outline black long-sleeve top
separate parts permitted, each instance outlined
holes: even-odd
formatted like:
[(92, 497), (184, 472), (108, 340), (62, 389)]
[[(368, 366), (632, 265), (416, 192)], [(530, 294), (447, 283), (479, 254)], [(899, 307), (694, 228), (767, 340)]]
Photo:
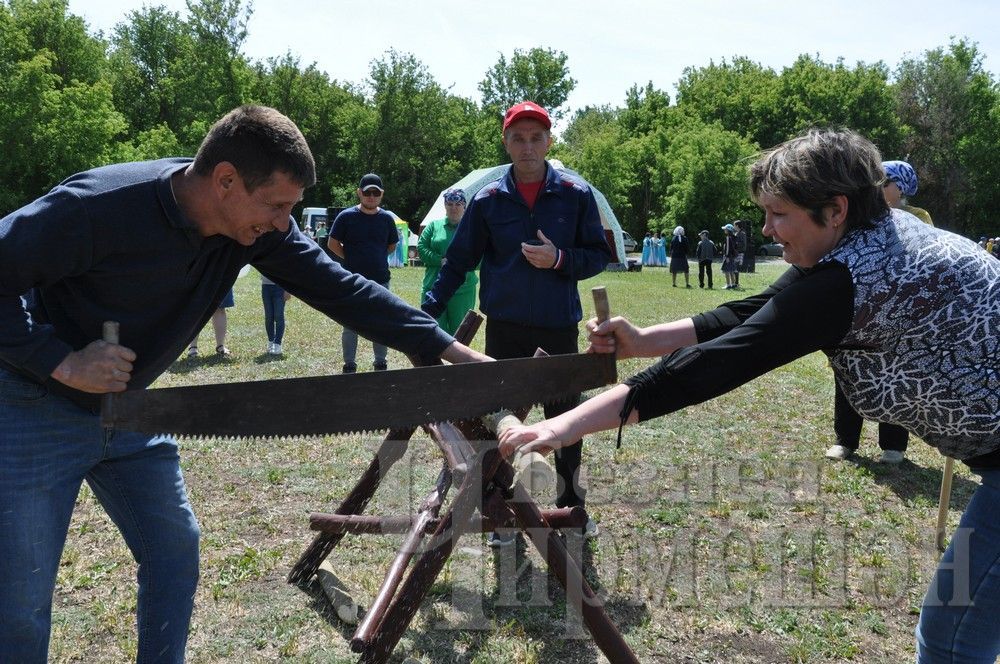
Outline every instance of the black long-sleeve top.
[[(623, 419), (635, 408), (642, 422), (719, 396), (769, 371), (818, 350), (831, 350), (841, 342), (852, 324), (854, 289), (850, 271), (843, 265), (832, 261), (809, 270), (792, 266), (772, 285), (759, 294), (721, 305), (717, 308), (693, 317), (698, 343), (672, 352), (650, 367), (624, 382), (632, 388), (622, 414)], [(965, 460), (969, 466), (981, 468), (1000, 468), (1000, 451)]]

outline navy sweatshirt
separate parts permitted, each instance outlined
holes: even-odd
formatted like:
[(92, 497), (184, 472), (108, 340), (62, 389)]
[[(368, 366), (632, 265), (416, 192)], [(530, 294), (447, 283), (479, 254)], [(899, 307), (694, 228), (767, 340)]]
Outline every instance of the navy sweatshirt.
[(102, 167), (71, 176), (44, 196), (0, 220), (0, 366), (43, 383), (85, 407), (96, 409), (100, 398), (73, 390), (48, 377), (67, 354), (101, 338), (103, 320), (121, 322), (120, 342), (137, 353), (129, 389), (144, 388), (153, 382), (181, 353), (209, 319), (243, 267), (249, 263), (286, 290), (337, 321), (367, 337), (412, 355), (437, 358), (453, 340), (429, 317), (378, 285), (343, 269), (291, 223), (288, 232), (272, 231), (247, 248), (224, 236), (201, 237), (193, 223), (183, 215), (172, 194), (169, 176), (189, 165), (192, 160), (177, 158)]

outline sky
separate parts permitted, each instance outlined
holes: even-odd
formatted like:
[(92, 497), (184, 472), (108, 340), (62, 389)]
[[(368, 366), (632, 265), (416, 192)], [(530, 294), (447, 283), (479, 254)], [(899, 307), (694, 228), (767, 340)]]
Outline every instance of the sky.
[[(372, 60), (383, 58), (389, 48), (415, 55), (439, 84), (457, 94), (479, 102), (478, 84), (503, 53), (509, 60), (515, 49), (548, 48), (566, 53), (570, 75), (578, 81), (563, 110), (577, 110), (589, 105), (622, 106), (629, 87), (649, 83), (675, 97), (675, 86), (686, 67), (699, 67), (742, 55), (779, 72), (802, 54), (816, 55), (829, 64), (842, 57), (846, 64), (884, 62), (892, 71), (903, 58), (920, 57), (926, 50), (947, 46), (952, 38), (967, 38), (977, 43), (986, 68), (1000, 80), (1000, 3), (995, 0), (917, 1), (889, 3), (853, 0), (823, 1), (617, 0), (544, 3), (513, 0), (492, 3), (448, 0), (371, 0), (364, 2), (337, 0), (255, 0), (243, 53), (253, 61), (292, 53), (304, 67), (312, 63), (340, 82), (362, 83), (367, 79)], [(83, 17), (92, 33), (109, 31), (131, 11), (158, 4), (187, 16), (185, 0), (69, 0), (70, 13)]]

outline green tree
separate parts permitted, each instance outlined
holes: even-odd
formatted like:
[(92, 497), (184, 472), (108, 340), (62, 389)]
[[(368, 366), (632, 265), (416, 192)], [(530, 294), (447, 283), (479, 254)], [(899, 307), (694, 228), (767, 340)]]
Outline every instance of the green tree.
[(625, 230), (638, 233), (640, 229), (634, 227), (635, 216), (632, 212), (630, 194), (636, 187), (636, 176), (628, 159), (629, 153), (624, 147), (628, 139), (619, 121), (619, 111), (608, 106), (586, 108), (576, 112), (568, 127), (551, 153), (552, 157), (560, 159), (566, 166), (578, 172), (604, 194)]
[(661, 167), (669, 173), (670, 184), (666, 187), (665, 212), (658, 226), (665, 231), (683, 225), (691, 238), (697, 230), (706, 229), (717, 239), (722, 235), (718, 228), (726, 221), (738, 218), (760, 217), (755, 207), (751, 205), (747, 193), (747, 166), (753, 155), (759, 151), (757, 145), (739, 134), (725, 129), (718, 122), (706, 124), (695, 118), (689, 118), (675, 128), (667, 149), (661, 156)]
[(920, 182), (917, 204), (929, 209), (936, 225), (973, 236), (994, 233), (995, 211), (1000, 205), (1000, 196), (997, 192), (998, 170), (995, 157), (1000, 147), (1000, 102), (996, 84), (983, 66), (983, 59), (974, 43), (960, 40), (944, 48), (929, 49), (922, 57), (903, 60), (897, 70), (896, 97), (898, 113), (908, 130), (901, 153), (917, 170)]
[(658, 229), (658, 221), (665, 212), (665, 195), (670, 183), (670, 171), (664, 168), (661, 155), (666, 151), (673, 128), (682, 118), (683, 112), (675, 106), (670, 106), (669, 95), (649, 83), (643, 88), (634, 85), (626, 92), (626, 106), (620, 111), (619, 119), (624, 139), (622, 150), (628, 173), (628, 204), (624, 210), (624, 226), (637, 237), (643, 236), (647, 230)]
[(193, 51), (190, 34), (178, 14), (160, 6), (129, 12), (124, 21), (114, 27), (109, 58), (115, 105), (129, 121), (129, 138), (162, 125), (177, 133), (182, 127), (176, 113), (175, 91), (176, 83), (172, 76), (183, 56)]
[(302, 68), (298, 59), (289, 53), (281, 58), (270, 58), (265, 62), (255, 64), (255, 82), (252, 95), (255, 102), (275, 107), (284, 113), (300, 127), (309, 144), (317, 164), (317, 185), (305, 192), (302, 205), (324, 207), (339, 202), (344, 205), (352, 200), (354, 188), (352, 184), (364, 167), (361, 160), (361, 142), (357, 128), (364, 128), (364, 134), (369, 136), (374, 126), (374, 112), (367, 104), (361, 92), (349, 86), (342, 86), (312, 65)]
[(503, 112), (513, 104), (530, 99), (547, 109), (554, 121), (561, 119), (565, 113), (561, 108), (574, 88), (577, 81), (571, 77), (567, 63), (568, 56), (564, 52), (537, 47), (526, 51), (517, 48), (509, 60), (501, 53), (498, 60), (487, 72), (479, 87), (483, 107), (502, 117)]
[(68, 14), (66, 3), (60, 0), (14, 0), (0, 5), (0, 141), (4, 146), (4, 158), (0, 164), (0, 212), (8, 212), (38, 196), (68, 175), (109, 161), (111, 138), (124, 129), (125, 123), (113, 105), (110, 85), (102, 77), (105, 68), (103, 43), (87, 35), (85, 25), (79, 18)]
[(182, 51), (169, 69), (169, 78), (174, 83), (173, 94), (176, 131), (186, 152), (194, 153), (206, 131), (214, 121), (232, 109), (248, 101), (254, 81), (254, 72), (240, 50), (247, 37), (247, 23), (252, 14), (252, 6), (244, 6), (242, 0), (186, 0), (189, 16), (185, 24), (190, 38), (181, 41)]
[(139, 132), (131, 141), (116, 141), (112, 146), (111, 161), (118, 163), (123, 162), (151, 160), (171, 156), (185, 155), (185, 151), (181, 145), (175, 133), (164, 124), (159, 124), (150, 129)]
[(477, 143), (483, 147), (482, 164), (505, 163), (510, 160), (501, 143), (502, 123), (505, 111), (512, 105), (521, 101), (531, 100), (546, 108), (554, 123), (564, 117), (567, 110), (562, 108), (577, 82), (571, 77), (567, 64), (568, 56), (560, 51), (536, 47), (526, 51), (516, 48), (509, 60), (501, 53), (498, 60), (486, 73), (479, 85), (482, 112), (477, 129)]
[(726, 129), (719, 120), (705, 121), (688, 106), (670, 106), (668, 95), (648, 84), (643, 88), (634, 85), (626, 94), (626, 106), (620, 110), (607, 107), (585, 109), (575, 115), (555, 153), (570, 163), (606, 195), (624, 228), (639, 238), (648, 230), (669, 231), (678, 224), (693, 229), (707, 228), (716, 237), (723, 222), (739, 217), (752, 218), (758, 213), (747, 197), (747, 163), (760, 150), (755, 142), (739, 132)]
[(789, 131), (785, 128), (777, 126), (777, 92), (778, 76), (774, 71), (744, 57), (734, 57), (730, 64), (724, 58), (719, 65), (711, 61), (707, 67), (686, 67), (678, 84), (677, 104), (689, 114), (699, 118), (705, 123), (720, 122), (725, 129), (738, 133), (762, 145), (773, 145), (778, 136), (784, 137)]
[(10, 46), (21, 49), (16, 59), (28, 60), (35, 51), (46, 50), (50, 53), (51, 61), (48, 70), (66, 85), (74, 81), (93, 83), (99, 80), (105, 73), (104, 42), (88, 35), (85, 24), (81, 18), (68, 13), (68, 2), (64, 0), (9, 0), (10, 18), (24, 39), (15, 39)]
[(371, 102), (374, 112), (374, 125), (360, 127), (355, 131), (360, 148), (360, 161), (364, 169), (378, 172), (387, 184), (387, 204), (403, 218), (413, 222), (431, 205), (443, 186), (455, 180), (476, 165), (473, 160), (480, 154), (476, 141), (477, 109), (471, 101), (448, 95), (414, 56), (389, 50), (384, 58), (373, 61), (370, 74)]
[(730, 65), (724, 60), (718, 65), (711, 63), (706, 67), (686, 69), (678, 87), (678, 106), (707, 123), (718, 120), (724, 128), (747, 137), (763, 147), (771, 147), (812, 126), (844, 126), (861, 132), (887, 152), (895, 152), (900, 145), (901, 135), (886, 67), (881, 62), (870, 66), (859, 62), (852, 70), (840, 60), (833, 64), (824, 63), (817, 57), (803, 55), (779, 74), (746, 58), (735, 57)]
[(895, 113), (895, 104), (892, 91), (887, 82), (889, 70), (880, 62), (870, 66), (860, 62), (852, 69), (846, 67), (841, 58), (834, 64), (827, 64), (815, 57), (802, 55), (779, 75), (776, 88), (777, 110), (776, 131), (783, 132), (761, 142), (762, 147), (769, 147), (811, 127), (847, 127), (860, 133), (876, 144), (886, 154), (897, 153), (901, 143), (900, 123)]

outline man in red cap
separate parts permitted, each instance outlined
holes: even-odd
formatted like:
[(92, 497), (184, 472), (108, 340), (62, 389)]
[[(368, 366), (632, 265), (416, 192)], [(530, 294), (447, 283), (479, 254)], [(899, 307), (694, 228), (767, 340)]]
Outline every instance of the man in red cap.
[[(551, 354), (578, 353), (578, 325), (583, 315), (577, 282), (602, 272), (611, 256), (590, 184), (574, 173), (554, 168), (545, 158), (552, 144), (550, 117), (545, 109), (532, 101), (517, 103), (506, 112), (503, 125), (503, 143), (512, 165), (500, 178), (482, 188), (471, 201), (456, 232), (434, 286), (425, 296), (422, 309), (438, 318), (468, 272), (480, 265), (480, 307), (486, 315), (486, 354), (499, 359), (532, 356), (538, 347)], [(556, 502), (557, 507), (584, 506), (585, 493), (577, 481), (583, 441), (556, 454), (556, 469), (560, 479)], [(567, 411), (579, 403), (579, 394), (575, 399), (545, 406), (546, 418)], [(514, 543), (513, 533), (506, 538), (492, 533), (489, 542), (494, 547)], [(596, 535), (596, 524), (589, 522), (586, 535)]]

